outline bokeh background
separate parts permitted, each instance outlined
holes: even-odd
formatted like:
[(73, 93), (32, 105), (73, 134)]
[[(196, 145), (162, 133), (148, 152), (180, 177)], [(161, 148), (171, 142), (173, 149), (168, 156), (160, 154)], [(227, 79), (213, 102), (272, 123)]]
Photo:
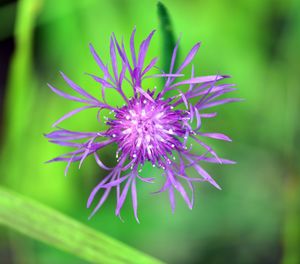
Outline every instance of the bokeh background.
[[(76, 103), (64, 100), (51, 92), (45, 83), (50, 83), (66, 91), (67, 86), (59, 75), (59, 70), (63, 70), (69, 77), (94, 94), (98, 94), (98, 88), (83, 72), (98, 73), (98, 68), (89, 52), (88, 44), (92, 42), (104, 60), (108, 59), (108, 43), (110, 35), (113, 31), (119, 39), (123, 36), (127, 41), (134, 26), (137, 25), (137, 38), (140, 42), (153, 28), (158, 29), (151, 46), (148, 59), (158, 54), (163, 57), (162, 35), (156, 1), (120, 0), (105, 1), (91, 0), (24, 0), (20, 1), (2, 0), (0, 7), (0, 99), (1, 112), (0, 133), (1, 137), (0, 184), (62, 212), (81, 222), (169, 263), (226, 263), (239, 264), (264, 263), (300, 263), (300, 200), (299, 169), (300, 125), (299, 121), (300, 99), (300, 2), (296, 0), (242, 0), (228, 1), (164, 0), (172, 21), (175, 37), (182, 33), (180, 52), (181, 60), (196, 41), (202, 41), (202, 46), (194, 62), (197, 74), (203, 75), (220, 73), (233, 75), (232, 82), (237, 83), (238, 91), (233, 95), (245, 98), (244, 102), (218, 107), (219, 114), (217, 118), (204, 124), (204, 130), (222, 132), (233, 138), (233, 143), (209, 141), (222, 157), (237, 160), (237, 166), (204, 165), (222, 187), (221, 192), (206, 184), (199, 184), (196, 189), (196, 201), (194, 209), (190, 211), (179, 196), (175, 214), (171, 213), (167, 194), (149, 195), (151, 191), (159, 189), (159, 184), (149, 187), (138, 184), (140, 225), (134, 219), (130, 202), (126, 203), (123, 210), (124, 223), (114, 216), (115, 198), (111, 197), (95, 217), (87, 221), (90, 211), (86, 209), (86, 201), (90, 191), (105, 173), (96, 166), (90, 157), (79, 171), (76, 165), (71, 166), (68, 177), (64, 177), (64, 164), (43, 164), (49, 159), (66, 151), (49, 143), (43, 138), (43, 133), (51, 132), (51, 125), (64, 113), (77, 107)], [(0, 263), (87, 263), (76, 257), (0, 226)], [(92, 111), (80, 114), (62, 124), (66, 128), (88, 131), (93, 131), (101, 128)], [(115, 164), (113, 149), (106, 149), (104, 161), (108, 164)], [(149, 169), (144, 173), (158, 175), (157, 171)]]

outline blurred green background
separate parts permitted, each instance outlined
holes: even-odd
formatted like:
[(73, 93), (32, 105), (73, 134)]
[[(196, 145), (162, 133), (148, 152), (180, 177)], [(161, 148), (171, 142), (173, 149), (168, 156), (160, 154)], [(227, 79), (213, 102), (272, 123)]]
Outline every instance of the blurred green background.
[[(180, 55), (182, 59), (196, 41), (202, 41), (202, 46), (194, 62), (196, 74), (203, 75), (220, 73), (233, 75), (232, 82), (237, 83), (238, 91), (233, 95), (245, 98), (245, 102), (218, 107), (219, 116), (203, 125), (207, 131), (223, 132), (233, 138), (233, 144), (209, 141), (221, 157), (237, 160), (237, 166), (204, 165), (222, 187), (221, 192), (206, 184), (197, 184), (195, 208), (190, 211), (179, 196), (175, 215), (171, 213), (167, 194), (149, 195), (151, 191), (159, 189), (159, 184), (149, 187), (139, 183), (138, 188), (140, 225), (134, 219), (130, 202), (126, 203), (123, 210), (124, 224), (114, 215), (115, 197), (111, 196), (104, 206), (92, 220), (87, 220), (90, 211), (86, 209), (86, 201), (89, 193), (105, 172), (98, 168), (92, 158), (87, 159), (80, 171), (74, 163), (67, 176), (63, 177), (65, 164), (43, 164), (47, 160), (67, 150), (53, 145), (43, 139), (43, 133), (50, 132), (52, 123), (66, 112), (79, 106), (56, 96), (46, 85), (47, 81), (67, 92), (67, 86), (57, 72), (61, 69), (72, 79), (93, 94), (98, 95), (98, 87), (83, 72), (98, 73), (98, 68), (89, 52), (88, 43), (92, 43), (106, 62), (109, 51), (108, 43), (111, 32), (128, 40), (133, 27), (137, 25), (137, 38), (140, 42), (153, 28), (158, 29), (149, 51), (148, 59), (158, 54), (163, 57), (162, 34), (158, 17), (156, 1), (120, 0), (105, 1), (89, 0), (38, 0), (4, 1), (0, 2), (0, 62), (1, 114), (0, 133), (1, 137), (0, 184), (41, 202), (125, 243), (169, 263), (242, 263), (282, 263), (287, 264), (300, 263), (300, 186), (299, 182), (300, 162), (299, 158), (300, 134), (299, 112), (300, 108), (300, 2), (296, 0), (245, 0), (225, 1), (167, 0), (163, 1), (169, 12), (176, 38), (182, 33)], [(78, 258), (0, 226), (0, 263), (87, 263)], [(101, 130), (95, 119), (94, 111), (89, 111), (78, 115), (62, 124), (65, 128), (87, 131)], [(107, 164), (114, 165), (113, 149), (107, 148), (104, 160)], [(159, 175), (157, 171), (147, 169), (148, 176)]]

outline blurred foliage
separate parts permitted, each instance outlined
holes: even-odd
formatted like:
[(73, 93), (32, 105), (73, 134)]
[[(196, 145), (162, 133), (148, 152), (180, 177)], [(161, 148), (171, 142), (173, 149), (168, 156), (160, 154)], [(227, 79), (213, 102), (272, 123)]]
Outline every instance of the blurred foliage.
[[(219, 73), (230, 74), (240, 90), (234, 95), (247, 99), (244, 103), (218, 107), (219, 115), (215, 120), (204, 123), (204, 130), (223, 132), (233, 138), (234, 142), (230, 144), (209, 141), (222, 156), (236, 160), (239, 164), (232, 166), (205, 166), (223, 188), (220, 192), (203, 183), (197, 187), (195, 208), (190, 212), (179, 198), (175, 214), (171, 212), (166, 195), (147, 195), (159, 188), (159, 184), (152, 186), (138, 186), (140, 226), (134, 221), (130, 204), (125, 204), (123, 215), (125, 224), (113, 215), (115, 200), (112, 196), (103, 208), (91, 221), (86, 221), (89, 213), (85, 206), (89, 192), (104, 174), (90, 158), (79, 171), (76, 166), (72, 166), (67, 177), (62, 176), (65, 164), (44, 164), (45, 161), (65, 151), (46, 142), (43, 135), (63, 113), (75, 108), (76, 104), (57, 97), (46, 86), (47, 81), (62, 90), (68, 87), (59, 76), (58, 71), (63, 71), (94, 95), (101, 96), (98, 88), (83, 72), (97, 73), (98, 69), (89, 52), (88, 43), (93, 43), (100, 55), (107, 61), (109, 48), (107, 44), (112, 31), (119, 38), (129, 39), (133, 26), (137, 26), (137, 37), (139, 41), (154, 28), (158, 29), (149, 52), (148, 59), (159, 54), (162, 61), (163, 34), (157, 16), (157, 2), (150, 0), (143, 1), (131, 0), (122, 1), (24, 0), (0, 6), (0, 42), (12, 36), (15, 42), (15, 48), (9, 64), (9, 76), (6, 87), (5, 108), (5, 118), (1, 128), (3, 137), (1, 148), (1, 184), (54, 208), (85, 224), (169, 263), (252, 263), (278, 263), (291, 264), (300, 262), (300, 191), (299, 176), (300, 172), (299, 145), (300, 124), (298, 120), (300, 92), (299, 54), (300, 38), (300, 2), (296, 0), (238, 0), (230, 3), (224, 0), (202, 1), (191, 0), (163, 1), (168, 10), (176, 36), (182, 32), (180, 55), (184, 56), (196, 41), (203, 41), (195, 62), (195, 74), (203, 75)], [(0, 232), (0, 258), (9, 263), (85, 263), (73, 256), (2, 228)], [(64, 127), (85, 131), (101, 130), (91, 110), (63, 123)], [(112, 149), (106, 149), (104, 162), (114, 165), (115, 159)], [(112, 93), (109, 99), (118, 104), (122, 102)], [(145, 172), (152, 174), (157, 172), (148, 168)]]

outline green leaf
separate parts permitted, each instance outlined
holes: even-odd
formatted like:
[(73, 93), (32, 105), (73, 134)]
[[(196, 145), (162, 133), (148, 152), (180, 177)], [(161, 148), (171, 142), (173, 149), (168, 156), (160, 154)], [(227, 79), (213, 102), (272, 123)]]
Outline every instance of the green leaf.
[(0, 224), (11, 228), (30, 237), (46, 243), (50, 245), (68, 252), (85, 260), (95, 263), (120, 263), (142, 264), (146, 263), (153, 264), (163, 263), (162, 262), (101, 233), (94, 230), (60, 213), (37, 202), (10, 191), (0, 186)]
[[(175, 38), (171, 21), (168, 11), (165, 5), (164, 5), (160, 2), (159, 1), (157, 5), (158, 11), (158, 15), (163, 39), (162, 41), (163, 45), (162, 56), (162, 68), (164, 72), (168, 72), (169, 70), (172, 54), (174, 48), (176, 43), (175, 42)], [(175, 67), (176, 69), (176, 64)]]

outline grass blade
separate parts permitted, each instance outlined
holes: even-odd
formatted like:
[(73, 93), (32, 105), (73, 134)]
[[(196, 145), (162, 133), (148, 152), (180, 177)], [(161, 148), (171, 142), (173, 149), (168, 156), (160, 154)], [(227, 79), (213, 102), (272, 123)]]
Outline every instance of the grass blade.
[[(162, 68), (164, 72), (168, 72), (169, 70), (172, 54), (174, 48), (176, 43), (172, 25), (170, 17), (167, 8), (160, 2), (159, 1), (157, 5), (158, 11), (158, 15), (163, 39), (162, 40), (163, 45), (162, 56)], [(175, 64), (175, 68), (176, 70), (176, 66)]]
[(10, 191), (0, 186), (0, 224), (11, 228), (30, 237), (46, 243), (57, 248), (61, 249), (90, 262), (97, 263), (110, 263), (153, 264), (158, 264), (162, 262), (128, 246), (118, 241), (88, 227), (60, 213), (37, 202)]

